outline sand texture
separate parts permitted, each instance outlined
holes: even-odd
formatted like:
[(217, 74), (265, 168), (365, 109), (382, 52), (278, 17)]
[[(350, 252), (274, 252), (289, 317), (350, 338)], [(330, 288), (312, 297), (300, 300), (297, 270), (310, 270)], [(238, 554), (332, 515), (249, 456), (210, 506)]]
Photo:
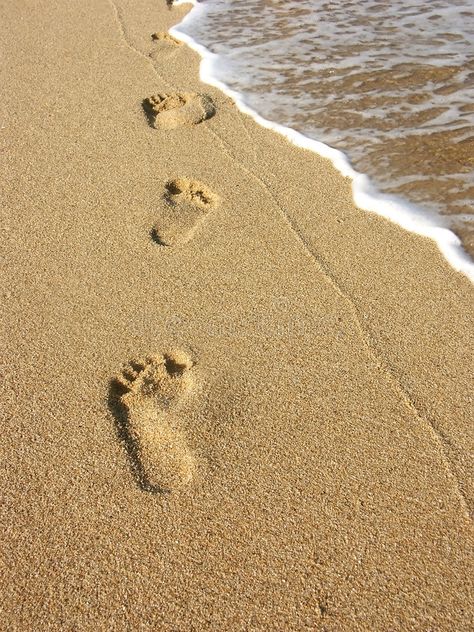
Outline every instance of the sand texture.
[[(295, 147), (240, 113), (227, 96), (198, 81), (199, 58), (186, 46), (152, 34), (164, 33), (187, 12), (184, 6), (169, 8), (164, 0), (91, 0), (59, 2), (1, 2), (3, 49), (0, 102), (2, 271), (1, 624), (2, 630), (131, 631), (427, 631), (466, 632), (473, 629), (473, 451), (472, 412), (473, 289), (466, 278), (450, 269), (434, 244), (353, 206), (350, 185), (324, 159)], [(157, 94), (151, 114), (143, 105)]]

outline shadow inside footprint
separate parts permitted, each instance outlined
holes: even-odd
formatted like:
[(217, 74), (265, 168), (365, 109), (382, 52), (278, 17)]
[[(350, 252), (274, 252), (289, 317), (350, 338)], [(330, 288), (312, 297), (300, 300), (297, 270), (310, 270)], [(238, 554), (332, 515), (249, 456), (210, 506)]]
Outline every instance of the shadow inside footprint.
[(142, 101), (142, 107), (147, 120), (149, 126), (153, 128), (155, 127), (154, 125), (155, 117), (155, 113), (153, 109), (153, 105), (148, 98), (143, 100)]
[(179, 426), (179, 421), (174, 412), (185, 394), (192, 388), (193, 380), (190, 372), (193, 362), (183, 351), (148, 358), (145, 362), (130, 362), (120, 375), (110, 381), (108, 404), (114, 418), (118, 437), (125, 448), (132, 473), (140, 489), (147, 492), (157, 494), (169, 493), (191, 481), (194, 475), (195, 465), (194, 456), (189, 449)]

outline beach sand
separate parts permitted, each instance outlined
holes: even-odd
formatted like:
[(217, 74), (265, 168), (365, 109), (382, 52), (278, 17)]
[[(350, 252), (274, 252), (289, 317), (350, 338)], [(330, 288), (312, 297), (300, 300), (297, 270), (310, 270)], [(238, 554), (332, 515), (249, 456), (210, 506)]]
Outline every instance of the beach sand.
[(350, 185), (326, 160), (295, 147), (240, 113), (229, 98), (198, 81), (199, 57), (188, 48), (158, 35), (180, 20), (188, 7), (168, 8), (164, 0), (64, 1), (2, 2), (3, 57), (0, 132), (2, 175), (3, 320), (1, 474), (1, 627), (5, 630), (318, 630), (324, 631), (472, 630), (473, 451), (470, 361), (473, 347), (473, 288), (467, 279), (450, 268), (433, 243), (353, 206)]

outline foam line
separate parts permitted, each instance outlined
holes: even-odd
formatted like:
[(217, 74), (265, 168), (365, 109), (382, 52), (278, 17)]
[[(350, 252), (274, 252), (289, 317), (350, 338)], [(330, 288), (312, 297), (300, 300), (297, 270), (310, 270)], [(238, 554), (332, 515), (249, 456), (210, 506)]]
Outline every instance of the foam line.
[(196, 0), (175, 0), (173, 6), (192, 4), (193, 8), (184, 18), (182, 22), (169, 31), (172, 36), (185, 43), (201, 56), (200, 73), (200, 80), (217, 88), (233, 99), (240, 111), (252, 117), (257, 123), (265, 128), (273, 130), (285, 137), (294, 145), (312, 151), (325, 158), (329, 159), (337, 170), (345, 177), (351, 178), (353, 199), (356, 205), (363, 210), (374, 213), (385, 218), (411, 232), (434, 240), (442, 254), (454, 269), (464, 274), (474, 283), (474, 263), (463, 249), (460, 239), (448, 228), (442, 225), (440, 217), (435, 218), (420, 208), (396, 197), (381, 193), (371, 182), (368, 176), (353, 169), (348, 158), (344, 153), (321, 142), (307, 137), (297, 131), (264, 118), (246, 104), (242, 95), (217, 79), (212, 69), (220, 57), (207, 49), (179, 28), (206, 11), (206, 5)]

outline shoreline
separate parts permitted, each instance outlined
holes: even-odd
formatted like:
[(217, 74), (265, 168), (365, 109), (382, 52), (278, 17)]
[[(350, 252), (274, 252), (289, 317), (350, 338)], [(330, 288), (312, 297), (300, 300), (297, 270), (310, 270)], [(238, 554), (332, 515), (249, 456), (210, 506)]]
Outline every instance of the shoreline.
[(322, 142), (313, 139), (295, 130), (265, 118), (246, 104), (243, 96), (215, 77), (212, 70), (213, 64), (219, 57), (179, 29), (180, 25), (186, 21), (191, 20), (193, 11), (205, 11), (205, 7), (196, 0), (176, 0), (171, 6), (177, 7), (189, 5), (193, 8), (184, 16), (183, 20), (170, 29), (170, 34), (187, 45), (201, 57), (200, 78), (202, 82), (218, 89), (231, 98), (242, 113), (249, 116), (260, 125), (281, 135), (297, 147), (314, 152), (321, 157), (329, 160), (343, 177), (349, 177), (352, 181), (353, 202), (364, 211), (376, 214), (415, 234), (432, 239), (453, 269), (466, 275), (469, 280), (474, 283), (474, 261), (463, 247), (460, 237), (450, 228), (442, 224), (443, 217), (393, 195), (383, 193), (373, 185), (369, 176), (354, 169), (345, 153)]
[(33, 6), (10, 4), (4, 7), (6, 65), (1, 72), (5, 90), (0, 160), (5, 171), (3, 213), (5, 274), (2, 290), (5, 332), (2, 390), (3, 425), (0, 481), (5, 492), (1, 518), (3, 616), (6, 628), (22, 630), (334, 630), (469, 630), (473, 586), (471, 352), (474, 347), (473, 287), (467, 278), (450, 267), (434, 243), (354, 206), (350, 179), (342, 177), (329, 160), (299, 148), (240, 112), (228, 96), (199, 80), (199, 57), (191, 48), (152, 34), (166, 33), (184, 16), (187, 8), (149, 0), (91, 1), (65, 6), (41, 0)]

